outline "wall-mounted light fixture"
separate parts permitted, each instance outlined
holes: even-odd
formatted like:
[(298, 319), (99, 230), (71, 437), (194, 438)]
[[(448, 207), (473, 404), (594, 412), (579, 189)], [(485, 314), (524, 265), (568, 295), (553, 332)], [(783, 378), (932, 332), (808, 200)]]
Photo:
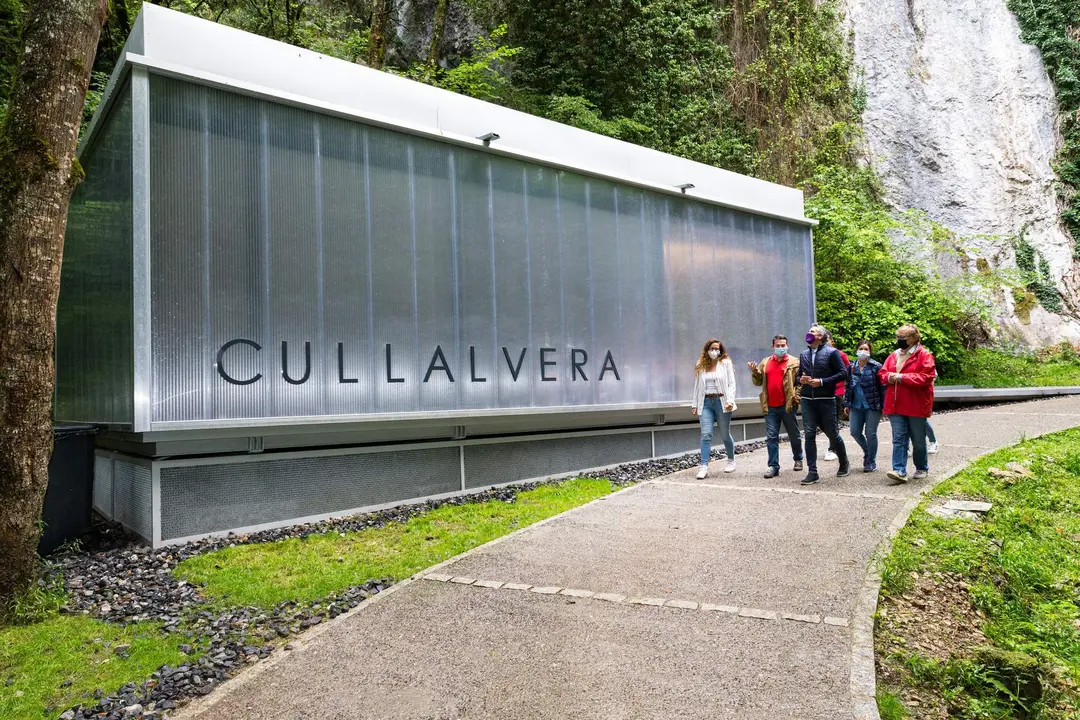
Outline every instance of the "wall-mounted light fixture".
[(695, 185), (691, 183), (685, 183), (675, 186), (684, 194), (686, 194), (686, 191), (695, 187)]
[(485, 146), (489, 146), (491, 142), (500, 139), (500, 135), (494, 132), (490, 132), (485, 134), (477, 137), (482, 141)]

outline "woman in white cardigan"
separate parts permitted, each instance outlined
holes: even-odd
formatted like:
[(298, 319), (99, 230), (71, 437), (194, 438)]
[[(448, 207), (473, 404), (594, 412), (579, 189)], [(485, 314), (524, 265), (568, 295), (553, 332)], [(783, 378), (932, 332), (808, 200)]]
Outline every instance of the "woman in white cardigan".
[(734, 441), (730, 433), (731, 418), (736, 406), (735, 402), (736, 392), (734, 365), (721, 342), (714, 338), (706, 342), (695, 367), (696, 374), (692, 405), (692, 412), (699, 417), (701, 433), (701, 464), (696, 478), (703, 479), (707, 476), (713, 433), (713, 425), (717, 424), (723, 438), (728, 461), (723, 472), (731, 473), (736, 469), (734, 446)]

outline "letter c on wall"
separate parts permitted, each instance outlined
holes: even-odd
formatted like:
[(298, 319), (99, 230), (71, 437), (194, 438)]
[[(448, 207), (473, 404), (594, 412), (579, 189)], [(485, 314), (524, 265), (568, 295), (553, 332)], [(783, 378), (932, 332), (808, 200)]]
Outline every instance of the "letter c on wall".
[(257, 351), (261, 351), (261, 346), (257, 343), (253, 341), (245, 339), (235, 339), (228, 342), (221, 347), (217, 354), (217, 360), (216, 367), (219, 374), (226, 382), (236, 385), (249, 385), (256, 382), (262, 378), (262, 374), (258, 373), (253, 377), (247, 380), (238, 380), (230, 376), (224, 369), (223, 360), (225, 353), (232, 347), (239, 344), (247, 345), (254, 348)]

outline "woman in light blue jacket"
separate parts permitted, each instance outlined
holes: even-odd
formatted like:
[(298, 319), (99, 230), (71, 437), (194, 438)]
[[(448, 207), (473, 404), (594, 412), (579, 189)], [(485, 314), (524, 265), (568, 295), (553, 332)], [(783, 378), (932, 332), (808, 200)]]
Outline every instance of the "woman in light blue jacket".
[(728, 460), (724, 472), (734, 472), (736, 466), (735, 462), (734, 441), (730, 433), (731, 415), (737, 407), (735, 403), (736, 392), (734, 366), (723, 345), (718, 339), (713, 338), (706, 342), (695, 367), (695, 383), (691, 412), (699, 417), (701, 433), (701, 464), (696, 478), (703, 479), (707, 476), (713, 433), (713, 425), (717, 424), (723, 439)]

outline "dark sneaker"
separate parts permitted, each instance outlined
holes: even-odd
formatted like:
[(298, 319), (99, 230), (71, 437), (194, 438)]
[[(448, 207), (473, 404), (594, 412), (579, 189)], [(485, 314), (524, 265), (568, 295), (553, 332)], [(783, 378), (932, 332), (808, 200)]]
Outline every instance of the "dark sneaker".
[(793, 471), (798, 472), (803, 470), (803, 460), (795, 460), (794, 462)]
[(897, 483), (907, 483), (908, 481), (907, 475), (895, 471), (895, 470), (891, 470), (887, 472), (887, 477)]
[(817, 471), (810, 471), (806, 476), (801, 482), (801, 485), (811, 485), (815, 484), (819, 482), (819, 477)]
[(877, 470), (876, 464), (870, 464), (864, 465), (863, 470), (864, 473), (871, 473)]
[(850, 467), (848, 463), (842, 463), (839, 468), (836, 475), (838, 477), (843, 477), (848, 476), (850, 471)]
[(774, 478), (780, 475), (780, 469), (775, 467), (770, 467), (768, 471), (764, 474), (764, 478), (768, 479), (769, 478)]

